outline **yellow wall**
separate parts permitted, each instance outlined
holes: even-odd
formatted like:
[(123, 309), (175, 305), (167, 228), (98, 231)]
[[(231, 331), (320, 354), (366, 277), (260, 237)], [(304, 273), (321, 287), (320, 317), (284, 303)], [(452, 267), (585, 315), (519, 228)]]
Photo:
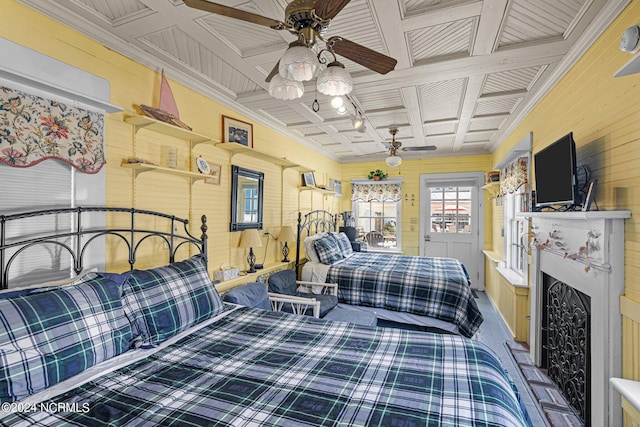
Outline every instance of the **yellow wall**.
[[(142, 130), (134, 136), (133, 127), (125, 122), (126, 118), (137, 114), (136, 105), (143, 104), (157, 106), (160, 80), (158, 70), (152, 70), (113, 51), (65, 26), (12, 0), (0, 0), (3, 22), (0, 28), (0, 36), (108, 80), (111, 86), (111, 103), (122, 107), (125, 111), (106, 115), (106, 200), (108, 206), (131, 207), (160, 211), (191, 219), (193, 233), (199, 236), (199, 218), (203, 214), (208, 216), (209, 264), (211, 271), (224, 262), (246, 269), (246, 254), (244, 249), (236, 248), (240, 232), (229, 232), (230, 214), (230, 169), (231, 164), (265, 172), (264, 229), (276, 236), (282, 225), (295, 225), (298, 209), (305, 210), (322, 207), (337, 209), (337, 202), (327, 201), (315, 193), (298, 196), (299, 172), (292, 169), (283, 170), (270, 162), (241, 155), (231, 157), (229, 152), (208, 144), (198, 144), (190, 156), (189, 143), (184, 140)], [(254, 148), (277, 158), (285, 157), (293, 162), (314, 170), (318, 183), (326, 183), (327, 178), (340, 178), (340, 164), (320, 154), (309, 155), (309, 149), (295, 141), (259, 123), (253, 123)], [(168, 76), (180, 113), (181, 120), (191, 126), (195, 132), (222, 140), (222, 114), (248, 122), (252, 120), (172, 80)], [(179, 168), (191, 170), (194, 156), (201, 155), (210, 162), (222, 165), (221, 185), (210, 185), (199, 181), (192, 185), (185, 178), (154, 173), (142, 173), (134, 180), (132, 171), (120, 167), (122, 160), (132, 156), (141, 157), (156, 163), (163, 163), (163, 150), (166, 145), (179, 147)], [(127, 270), (126, 254), (109, 251), (109, 268), (115, 270)], [(271, 240), (266, 260), (267, 264), (281, 260), (280, 243)], [(142, 260), (140, 267), (167, 263), (167, 258), (148, 254), (151, 258)], [(258, 262), (262, 262), (265, 252), (265, 247), (256, 249)]]
[[(441, 157), (411, 160), (405, 159), (400, 167), (390, 168), (383, 161), (343, 164), (341, 170), (343, 194), (340, 211), (352, 211), (351, 198), (351, 179), (366, 179), (371, 170), (381, 169), (388, 173), (388, 178), (403, 178), (402, 191), (402, 218), (401, 222), (402, 236), (402, 250), (405, 255), (419, 255), (420, 233), (420, 176), (424, 174), (435, 174), (469, 172), (484, 172), (491, 169), (491, 155), (477, 155), (475, 156)], [(490, 225), (490, 219), (485, 216), (485, 227)], [(485, 246), (490, 237), (485, 234)], [(409, 200), (404, 202), (404, 194), (408, 195)], [(412, 206), (411, 194), (415, 199)]]
[[(640, 255), (640, 222), (637, 218), (640, 196), (640, 74), (615, 79), (612, 75), (633, 56), (618, 50), (619, 40), (625, 29), (638, 22), (640, 14), (640, 2), (633, 1), (625, 10), (495, 152), (492, 163), (497, 164), (515, 144), (528, 132), (533, 131), (533, 153), (538, 151), (568, 132), (573, 131), (577, 146), (578, 163), (589, 166), (593, 178), (598, 179), (597, 202), (601, 210), (630, 209), (633, 217), (625, 222), (625, 294), (627, 299), (635, 303), (640, 303), (640, 268), (637, 261)], [(640, 360), (637, 355), (640, 348), (640, 330), (638, 323), (624, 316), (623, 343), (623, 377), (640, 380)], [(498, 215), (494, 215), (494, 230), (499, 228), (501, 219)]]

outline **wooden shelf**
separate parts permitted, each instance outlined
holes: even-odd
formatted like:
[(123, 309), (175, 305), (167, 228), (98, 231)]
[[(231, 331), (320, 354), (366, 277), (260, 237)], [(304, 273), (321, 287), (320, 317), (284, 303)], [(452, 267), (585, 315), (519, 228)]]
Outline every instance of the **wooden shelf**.
[(334, 191), (326, 189), (318, 188), (319, 187), (305, 186), (298, 186), (298, 189), (300, 192), (305, 191), (315, 191), (323, 194), (330, 195), (334, 195), (335, 193)]
[(124, 161), (121, 166), (124, 168), (133, 170), (136, 178), (141, 173), (147, 172), (151, 172), (151, 171), (160, 173), (188, 178), (193, 182), (210, 178), (214, 178), (210, 175), (205, 175), (200, 173), (164, 167), (142, 163), (128, 163)]
[(496, 198), (497, 196), (500, 192), (500, 182), (498, 181), (496, 182), (492, 182), (481, 187), (481, 189), (483, 189), (489, 192), (490, 194), (491, 198)]
[(163, 134), (183, 139), (188, 140), (194, 145), (201, 143), (209, 143), (214, 144), (219, 142), (219, 140), (184, 129), (146, 116), (141, 116), (126, 117), (125, 121), (130, 124), (134, 125), (134, 130), (136, 133), (141, 129), (146, 129)]
[(272, 156), (268, 154), (257, 151), (255, 149), (236, 143), (225, 142), (227, 143), (218, 142), (214, 144), (217, 147), (233, 153), (232, 156), (238, 154), (243, 154), (255, 158), (271, 162), (284, 168), (284, 169), (291, 168), (304, 172), (310, 170), (285, 158), (280, 158)]

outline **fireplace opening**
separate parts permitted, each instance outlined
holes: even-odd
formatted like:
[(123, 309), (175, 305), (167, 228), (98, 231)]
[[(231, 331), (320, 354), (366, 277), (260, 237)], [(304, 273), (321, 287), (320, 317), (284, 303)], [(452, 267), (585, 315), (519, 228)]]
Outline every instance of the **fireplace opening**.
[(590, 401), (591, 397), (590, 323), (591, 311), (590, 297), (567, 284), (562, 282), (543, 272), (543, 300), (542, 327), (541, 336), (542, 340), (541, 359), (542, 368), (546, 369), (548, 377), (557, 385), (560, 391), (587, 427), (591, 425)]

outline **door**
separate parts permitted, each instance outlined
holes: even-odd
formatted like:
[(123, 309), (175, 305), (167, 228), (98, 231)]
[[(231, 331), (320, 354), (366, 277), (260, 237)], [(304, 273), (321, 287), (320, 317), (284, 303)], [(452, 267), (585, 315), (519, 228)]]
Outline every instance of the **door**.
[(473, 289), (484, 290), (484, 259), (482, 255), (480, 242), (484, 239), (483, 231), (480, 226), (483, 222), (483, 207), (479, 197), (479, 191), (483, 178), (483, 174), (472, 173), (468, 174), (449, 174), (421, 175), (421, 230), (422, 244), (420, 250), (420, 256), (456, 258), (462, 262), (470, 276)]

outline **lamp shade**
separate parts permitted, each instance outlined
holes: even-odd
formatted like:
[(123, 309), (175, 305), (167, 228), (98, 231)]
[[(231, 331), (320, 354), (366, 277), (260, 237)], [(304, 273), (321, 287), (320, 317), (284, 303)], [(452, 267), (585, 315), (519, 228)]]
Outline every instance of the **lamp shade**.
[(293, 230), (291, 226), (283, 226), (277, 238), (278, 241), (285, 242), (291, 242), (295, 240), (295, 236), (293, 232)]
[(307, 81), (313, 79), (320, 65), (319, 61), (314, 52), (305, 46), (295, 45), (286, 50), (279, 62), (279, 73), (282, 78), (300, 81)]
[(262, 247), (262, 242), (259, 234), (257, 229), (246, 229), (242, 230), (240, 238), (238, 245), (240, 247)]
[(388, 156), (385, 161), (386, 161), (386, 164), (390, 167), (395, 167), (399, 166), (402, 162), (402, 158), (400, 156), (394, 155), (392, 156)]
[(328, 65), (326, 69), (318, 76), (317, 83), (317, 88), (320, 93), (331, 96), (339, 96), (348, 94), (352, 91), (353, 83), (351, 76), (341, 63), (334, 61)]
[(352, 124), (353, 128), (357, 130), (358, 129), (364, 125), (364, 119), (360, 116), (352, 116)]
[(304, 90), (303, 84), (301, 82), (284, 78), (278, 74), (274, 75), (269, 84), (269, 94), (276, 99), (285, 100), (293, 100), (302, 97)]

